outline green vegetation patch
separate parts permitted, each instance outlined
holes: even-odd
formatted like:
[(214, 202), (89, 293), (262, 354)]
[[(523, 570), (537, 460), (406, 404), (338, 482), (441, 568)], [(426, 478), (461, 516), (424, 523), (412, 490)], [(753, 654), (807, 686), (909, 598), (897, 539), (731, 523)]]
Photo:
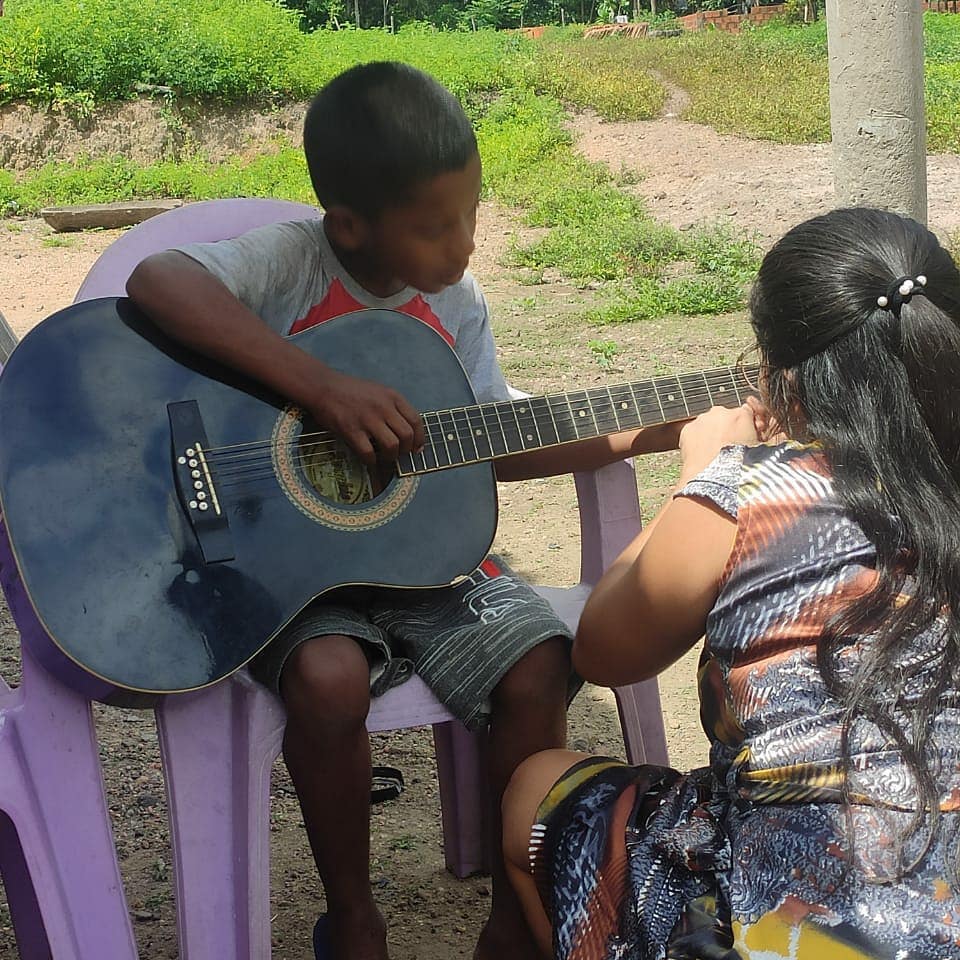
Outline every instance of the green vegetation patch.
[(467, 102), (518, 81), (527, 59), (522, 50), (530, 43), (519, 35), (486, 31), (475, 33), (446, 33), (415, 27), (392, 35), (378, 30), (301, 33), (297, 14), (269, 0), (8, 0), (0, 22), (0, 102), (18, 99), (64, 105), (85, 111), (97, 103), (133, 97), (145, 86), (169, 88), (172, 96), (233, 101), (248, 99), (306, 98), (347, 66), (376, 59), (398, 59), (427, 70)]
[(743, 306), (745, 285), (754, 277), (760, 259), (755, 243), (726, 229), (708, 228), (682, 233), (651, 218), (640, 200), (618, 189), (607, 167), (589, 162), (573, 151), (570, 136), (562, 125), (562, 109), (557, 102), (527, 94), (502, 98), (480, 123), (479, 136), (488, 185), (501, 202), (524, 207), (529, 225), (548, 228), (538, 240), (511, 248), (512, 264), (539, 272), (548, 267), (583, 283), (603, 281), (607, 305), (589, 315), (598, 324), (648, 319), (669, 315), (715, 314)]
[[(829, 105), (825, 31), (822, 27), (789, 26), (776, 23), (736, 35), (712, 30), (685, 34), (679, 37), (633, 41), (629, 48), (642, 67), (658, 70), (664, 78), (685, 90), (691, 98), (683, 117), (713, 126), (719, 131), (791, 143), (815, 142), (829, 139)], [(613, 40), (619, 46), (631, 41)]]
[(536, 89), (574, 106), (592, 108), (606, 120), (633, 120), (653, 118), (661, 112), (666, 96), (665, 88), (636, 57), (630, 41), (609, 43), (582, 40), (580, 29), (570, 28), (566, 30), (556, 29), (549, 31), (535, 49), (535, 56), (528, 69), (528, 79)]
[[(719, 131), (787, 143), (827, 142), (830, 138), (826, 23), (822, 22), (806, 26), (776, 21), (736, 35), (711, 30), (670, 38), (642, 40), (615, 38), (581, 42), (585, 50), (592, 44), (612, 63), (619, 59), (636, 69), (652, 71), (686, 91), (691, 97), (683, 118), (710, 125)], [(924, 21), (926, 56), (925, 89), (929, 150), (960, 152), (960, 17), (949, 14), (925, 14)]]
[(253, 158), (234, 158), (219, 164), (211, 163), (200, 157), (178, 162), (170, 161), (141, 166), (126, 158), (118, 157), (95, 161), (49, 162), (34, 173), (18, 180), (8, 171), (0, 171), (0, 214), (35, 214), (45, 206), (109, 202), (132, 199), (171, 197), (193, 200), (245, 196), (270, 197), (315, 203), (302, 153), (298, 148), (286, 147), (274, 153)]

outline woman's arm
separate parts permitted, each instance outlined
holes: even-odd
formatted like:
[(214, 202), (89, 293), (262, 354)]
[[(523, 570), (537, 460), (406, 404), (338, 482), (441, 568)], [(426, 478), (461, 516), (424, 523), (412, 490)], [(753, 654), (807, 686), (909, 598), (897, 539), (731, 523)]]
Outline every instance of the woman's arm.
[[(717, 598), (720, 579), (735, 540), (736, 522), (712, 503), (697, 497), (671, 498), (635, 540), (604, 574), (585, 605), (573, 649), (573, 665), (586, 680), (615, 687), (654, 676), (672, 663), (697, 642), (703, 634), (707, 617)], [(680, 440), (683, 463), (678, 489), (703, 470), (725, 444), (757, 442), (753, 410), (746, 406), (733, 410), (715, 408), (684, 427)]]

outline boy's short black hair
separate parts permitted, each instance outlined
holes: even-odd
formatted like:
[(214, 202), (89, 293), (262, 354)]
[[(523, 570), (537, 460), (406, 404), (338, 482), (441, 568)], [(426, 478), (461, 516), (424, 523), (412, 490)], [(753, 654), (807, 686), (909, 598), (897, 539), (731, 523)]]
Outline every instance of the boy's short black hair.
[(373, 220), (385, 209), (408, 201), (415, 187), (439, 174), (462, 169), (478, 153), (474, 131), (457, 98), (433, 78), (419, 70), (398, 62), (374, 62), (353, 67), (334, 78), (316, 95), (307, 112), (304, 127), (304, 150), (314, 190), (325, 209), (339, 204)]

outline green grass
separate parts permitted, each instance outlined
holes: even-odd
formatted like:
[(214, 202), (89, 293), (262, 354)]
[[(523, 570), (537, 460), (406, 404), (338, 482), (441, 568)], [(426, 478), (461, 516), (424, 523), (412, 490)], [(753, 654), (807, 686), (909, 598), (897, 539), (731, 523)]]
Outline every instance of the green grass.
[(579, 29), (571, 28), (565, 31), (557, 29), (549, 31), (535, 49), (535, 55), (527, 69), (527, 80), (538, 90), (577, 107), (590, 107), (606, 120), (625, 120), (648, 119), (658, 115), (665, 101), (666, 90), (636, 58), (629, 44), (605, 44), (581, 40)]
[(17, 179), (8, 171), (0, 171), (0, 214), (34, 214), (45, 206), (106, 202), (139, 198), (174, 197), (191, 200), (243, 196), (273, 197), (315, 203), (301, 150), (289, 147), (274, 153), (253, 158), (234, 158), (217, 165), (199, 157), (179, 162), (170, 161), (141, 166), (126, 158), (118, 157), (93, 161), (49, 162), (30, 175)]

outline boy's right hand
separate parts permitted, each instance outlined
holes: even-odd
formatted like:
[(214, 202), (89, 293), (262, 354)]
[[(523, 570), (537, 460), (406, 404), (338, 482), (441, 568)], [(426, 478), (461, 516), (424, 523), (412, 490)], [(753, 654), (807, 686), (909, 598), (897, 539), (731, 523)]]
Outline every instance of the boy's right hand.
[(342, 437), (363, 462), (373, 466), (378, 460), (392, 462), (401, 455), (419, 450), (425, 445), (425, 434), (421, 416), (398, 391), (374, 382), (354, 377), (329, 369), (308, 408), (318, 423)]

